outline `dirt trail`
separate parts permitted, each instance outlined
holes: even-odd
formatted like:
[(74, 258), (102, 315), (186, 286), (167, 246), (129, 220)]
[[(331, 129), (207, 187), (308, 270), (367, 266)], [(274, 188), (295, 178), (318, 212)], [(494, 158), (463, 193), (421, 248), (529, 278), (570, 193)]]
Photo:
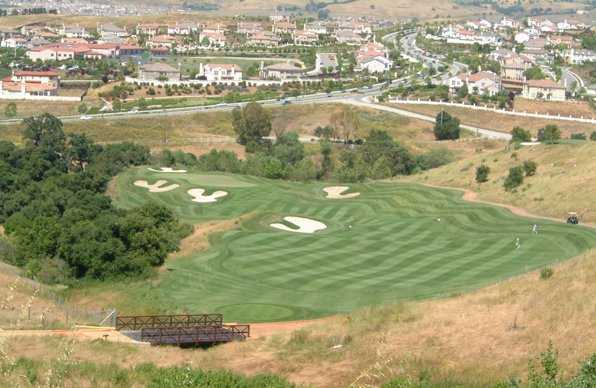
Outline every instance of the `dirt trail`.
[(117, 331), (112, 327), (78, 326), (72, 329), (31, 330), (6, 330), (0, 329), (0, 338), (25, 337), (47, 336), (64, 337), (74, 338), (78, 340), (104, 340), (112, 342), (127, 343), (143, 344), (124, 335)]

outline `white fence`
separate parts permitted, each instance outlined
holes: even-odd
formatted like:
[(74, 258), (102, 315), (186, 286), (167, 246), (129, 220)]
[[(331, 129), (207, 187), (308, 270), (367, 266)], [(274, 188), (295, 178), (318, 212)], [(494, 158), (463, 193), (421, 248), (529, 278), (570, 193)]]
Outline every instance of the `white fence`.
[(596, 124), (596, 118), (579, 116), (581, 117), (548, 114), (535, 112), (534, 113), (525, 111), (523, 112), (518, 111), (493, 108), (486, 105), (476, 105), (461, 103), (457, 103), (445, 101), (438, 101), (415, 99), (405, 99), (393, 98), (388, 100), (389, 103), (420, 105), (440, 105), (464, 108), (468, 109), (491, 112), (501, 114), (516, 116), (547, 119), (571, 121), (592, 124)]
[(70, 96), (41, 96), (29, 95), (17, 93), (12, 93), (10, 94), (0, 94), (0, 100), (19, 100), (42, 101), (65, 102), (80, 102), (82, 99), (82, 97)]

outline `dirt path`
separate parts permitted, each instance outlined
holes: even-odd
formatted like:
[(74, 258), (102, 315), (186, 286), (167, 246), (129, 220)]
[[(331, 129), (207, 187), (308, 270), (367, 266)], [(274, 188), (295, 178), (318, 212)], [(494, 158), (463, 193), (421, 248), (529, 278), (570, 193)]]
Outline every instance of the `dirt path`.
[(29, 337), (47, 336), (54, 337), (62, 337), (73, 338), (79, 340), (104, 340), (112, 342), (124, 343), (143, 344), (145, 343), (136, 341), (122, 334), (111, 327), (78, 326), (73, 329), (32, 330), (6, 330), (0, 329), (0, 338)]

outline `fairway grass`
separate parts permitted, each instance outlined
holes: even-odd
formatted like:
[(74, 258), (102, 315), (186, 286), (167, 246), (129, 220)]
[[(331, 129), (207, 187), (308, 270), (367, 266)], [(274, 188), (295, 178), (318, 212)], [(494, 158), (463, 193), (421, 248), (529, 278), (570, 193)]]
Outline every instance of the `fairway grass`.
[[(596, 245), (596, 232), (587, 228), (518, 217), (503, 208), (464, 202), (458, 192), (407, 183), (371, 183), (350, 185), (350, 191), (360, 192), (361, 196), (351, 199), (329, 200), (323, 190), (328, 184), (275, 181), (239, 175), (154, 173), (144, 167), (128, 170), (116, 179), (116, 205), (130, 209), (150, 201), (170, 207), (184, 222), (199, 224), (214, 220), (233, 219), (248, 213), (256, 215), (232, 230), (211, 236), (211, 249), (167, 262), (157, 281), (144, 283), (135, 287), (122, 286), (123, 295), (145, 313), (149, 305), (152, 312), (222, 312), (227, 321), (250, 322), (306, 319), (350, 311), (363, 306), (398, 302), (402, 300), (447, 296), (473, 289), (575, 256)], [(288, 233), (269, 227), (287, 216), (305, 217), (323, 222), (328, 228), (313, 234)], [(210, 192), (224, 188), (229, 194), (216, 203), (200, 204), (192, 202), (186, 191), (199, 186)], [(175, 190), (163, 193), (151, 193), (132, 184), (137, 180), (154, 180), (158, 178), (181, 186)], [(531, 230), (534, 223), (539, 223), (540, 233), (536, 235)], [(516, 250), (515, 239), (520, 237), (521, 247)]]

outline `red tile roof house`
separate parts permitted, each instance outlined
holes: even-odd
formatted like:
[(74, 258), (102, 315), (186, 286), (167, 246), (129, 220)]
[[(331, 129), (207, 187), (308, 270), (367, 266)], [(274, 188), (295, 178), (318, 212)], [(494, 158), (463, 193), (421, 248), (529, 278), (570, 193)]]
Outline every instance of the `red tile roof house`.
[(56, 96), (59, 88), (59, 80), (57, 72), (51, 70), (49, 71), (15, 71), (12, 76), (6, 77), (0, 81), (0, 97), (7, 98), (22, 98), (30, 96)]

